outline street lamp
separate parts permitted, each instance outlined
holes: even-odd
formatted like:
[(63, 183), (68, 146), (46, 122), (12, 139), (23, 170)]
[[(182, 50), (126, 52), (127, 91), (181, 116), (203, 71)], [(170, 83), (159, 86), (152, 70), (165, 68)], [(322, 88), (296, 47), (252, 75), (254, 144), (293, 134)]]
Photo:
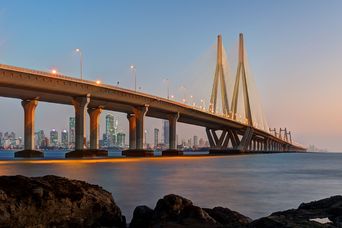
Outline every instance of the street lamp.
[(170, 92), (169, 83), (169, 79), (164, 79), (165, 84), (166, 82), (167, 88), (167, 99), (171, 98), (170, 97)]
[(204, 110), (206, 109), (205, 106), (206, 108), (205, 102), (204, 98), (203, 100), (202, 98), (200, 101)]
[(56, 69), (52, 69), (51, 72), (53, 74), (57, 74), (57, 70)]
[(136, 72), (136, 66), (132, 64), (130, 67), (132, 75), (134, 78), (134, 87), (135, 91), (137, 91), (137, 87)]
[(78, 53), (79, 53), (80, 59), (80, 76), (82, 81), (83, 77), (83, 55), (81, 49), (78, 48), (74, 50)]

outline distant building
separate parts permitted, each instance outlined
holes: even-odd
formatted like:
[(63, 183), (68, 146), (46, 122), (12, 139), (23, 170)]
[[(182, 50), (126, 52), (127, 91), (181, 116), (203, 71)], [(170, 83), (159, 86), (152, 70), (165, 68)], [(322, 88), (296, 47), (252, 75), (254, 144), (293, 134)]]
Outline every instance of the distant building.
[(70, 117), (69, 120), (69, 143), (71, 147), (73, 147), (75, 143), (75, 117)]
[(196, 136), (193, 136), (193, 147), (196, 147), (194, 148), (198, 147), (198, 136), (194, 135)]
[(63, 130), (61, 133), (61, 146), (64, 148), (68, 148), (69, 144), (68, 137), (68, 132), (67, 130)]
[(121, 147), (125, 147), (125, 134), (123, 133), (117, 133), (117, 146)]
[(156, 128), (154, 130), (154, 148), (156, 148), (158, 146), (159, 142), (159, 130), (160, 129)]
[(56, 147), (57, 145), (58, 147), (58, 131), (57, 133), (56, 129), (52, 129), (50, 132), (50, 146)]
[(105, 143), (107, 147), (112, 147), (117, 145), (118, 143), (117, 135), (118, 133), (118, 125), (119, 123), (117, 119), (114, 119), (114, 116), (111, 114), (107, 114), (106, 117), (106, 139), (104, 139), (104, 143)]
[(43, 130), (39, 130), (37, 133), (37, 142), (36, 146), (40, 148), (43, 148), (47, 146), (45, 142), (45, 134)]
[(199, 147), (204, 147), (205, 146), (205, 142), (203, 138), (200, 138), (199, 143)]

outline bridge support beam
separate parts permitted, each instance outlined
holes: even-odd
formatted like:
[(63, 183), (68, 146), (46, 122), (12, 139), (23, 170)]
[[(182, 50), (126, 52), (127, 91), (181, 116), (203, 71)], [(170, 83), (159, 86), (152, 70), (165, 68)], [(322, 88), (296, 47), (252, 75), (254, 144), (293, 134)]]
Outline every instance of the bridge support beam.
[(88, 95), (84, 97), (77, 97), (72, 100), (73, 105), (75, 110), (75, 150), (82, 150), (85, 148), (86, 140), (85, 127), (85, 112), (90, 101), (90, 96)]
[(127, 118), (129, 122), (129, 149), (136, 149), (136, 119), (135, 114), (127, 114)]
[(98, 156), (108, 156), (108, 151), (99, 149), (99, 118), (102, 111), (102, 107), (99, 107), (95, 108), (88, 108), (88, 112), (90, 119), (90, 149), (84, 150), (83, 151), (83, 156), (81, 157)]
[[(128, 114), (127, 119), (128, 117), (130, 128), (129, 132), (130, 134), (130, 147), (128, 150), (122, 151), (122, 155), (127, 156), (138, 157), (153, 156), (153, 150), (145, 149), (143, 148), (144, 130), (144, 122), (145, 116), (148, 110), (148, 106), (146, 104), (145, 106), (137, 107), (133, 108), (133, 114)], [(135, 134), (135, 139), (134, 136), (134, 132)]]
[(75, 158), (82, 157), (91, 157), (95, 155), (93, 153), (89, 153), (89, 150), (86, 150), (86, 130), (85, 123), (86, 125), (85, 116), (87, 108), (87, 107), (90, 101), (90, 94), (88, 94), (85, 96), (76, 97), (72, 99), (72, 103), (74, 107), (75, 113), (75, 150), (67, 153), (65, 155), (66, 158), (70, 158), (75, 157)]
[(21, 103), (24, 110), (24, 150), (16, 152), (14, 155), (16, 157), (44, 157), (44, 155), (42, 152), (35, 150), (34, 145), (34, 132), (35, 114), (35, 110), (38, 104), (38, 100), (37, 99), (33, 99), (31, 100), (23, 100)]
[(162, 151), (162, 155), (165, 156), (174, 156), (183, 155), (183, 152), (179, 150), (177, 150), (176, 139), (176, 130), (177, 122), (179, 118), (179, 113), (168, 114), (169, 126), (169, 149)]
[(102, 108), (100, 107), (96, 108), (88, 108), (88, 111), (87, 109), (90, 119), (90, 149), (96, 150), (99, 149), (99, 141), (98, 137), (99, 133), (99, 118), (102, 111)]

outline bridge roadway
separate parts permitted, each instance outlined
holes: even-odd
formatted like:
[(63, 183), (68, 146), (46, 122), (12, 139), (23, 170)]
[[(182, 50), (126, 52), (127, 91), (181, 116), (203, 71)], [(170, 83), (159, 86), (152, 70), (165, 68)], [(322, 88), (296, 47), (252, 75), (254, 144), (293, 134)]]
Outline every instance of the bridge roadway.
[[(233, 150), (248, 150), (253, 151), (257, 150), (274, 151), (304, 151), (303, 147), (295, 145), (260, 129), (252, 127), (219, 114), (210, 113), (188, 105), (168, 99), (114, 86), (99, 84), (93, 81), (77, 79), (72, 77), (0, 64), (0, 96), (21, 99), (25, 114), (25, 135), (24, 139), (25, 151), (34, 150), (33, 140), (34, 134), (34, 111), (38, 101), (70, 105), (75, 107), (76, 134), (75, 141), (76, 151), (83, 151), (85, 142), (84, 114), (87, 109), (90, 116), (90, 149), (98, 151), (98, 117), (103, 109), (126, 113), (129, 121), (129, 143), (131, 152), (142, 151), (146, 152), (143, 148), (144, 116), (169, 120), (170, 126), (170, 138), (169, 147), (172, 155), (177, 149), (176, 140), (176, 122), (179, 122), (206, 127), (209, 141), (212, 149), (228, 150), (228, 140)], [(219, 138), (216, 133), (217, 130), (223, 130)]]

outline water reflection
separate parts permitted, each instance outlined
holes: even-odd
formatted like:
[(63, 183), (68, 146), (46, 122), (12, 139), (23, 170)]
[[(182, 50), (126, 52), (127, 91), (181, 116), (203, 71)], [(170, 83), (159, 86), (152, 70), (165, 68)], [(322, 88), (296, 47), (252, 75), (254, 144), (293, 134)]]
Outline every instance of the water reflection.
[(79, 179), (103, 186), (107, 190), (111, 192), (125, 215), (130, 219), (135, 206), (144, 204), (153, 207), (158, 199), (166, 194), (175, 193), (189, 198), (196, 204), (203, 207), (213, 207), (219, 205), (233, 209), (254, 218), (266, 215), (274, 211), (297, 207), (301, 202), (313, 200), (337, 194), (342, 194), (341, 168), (342, 154), (308, 154), (264, 154), (245, 156), (211, 157), (146, 158), (133, 158), (125, 159), (119, 158), (101, 159), (65, 160), (0, 160), (0, 175), (16, 175), (39, 176), (51, 174), (69, 177), (75, 179)]

